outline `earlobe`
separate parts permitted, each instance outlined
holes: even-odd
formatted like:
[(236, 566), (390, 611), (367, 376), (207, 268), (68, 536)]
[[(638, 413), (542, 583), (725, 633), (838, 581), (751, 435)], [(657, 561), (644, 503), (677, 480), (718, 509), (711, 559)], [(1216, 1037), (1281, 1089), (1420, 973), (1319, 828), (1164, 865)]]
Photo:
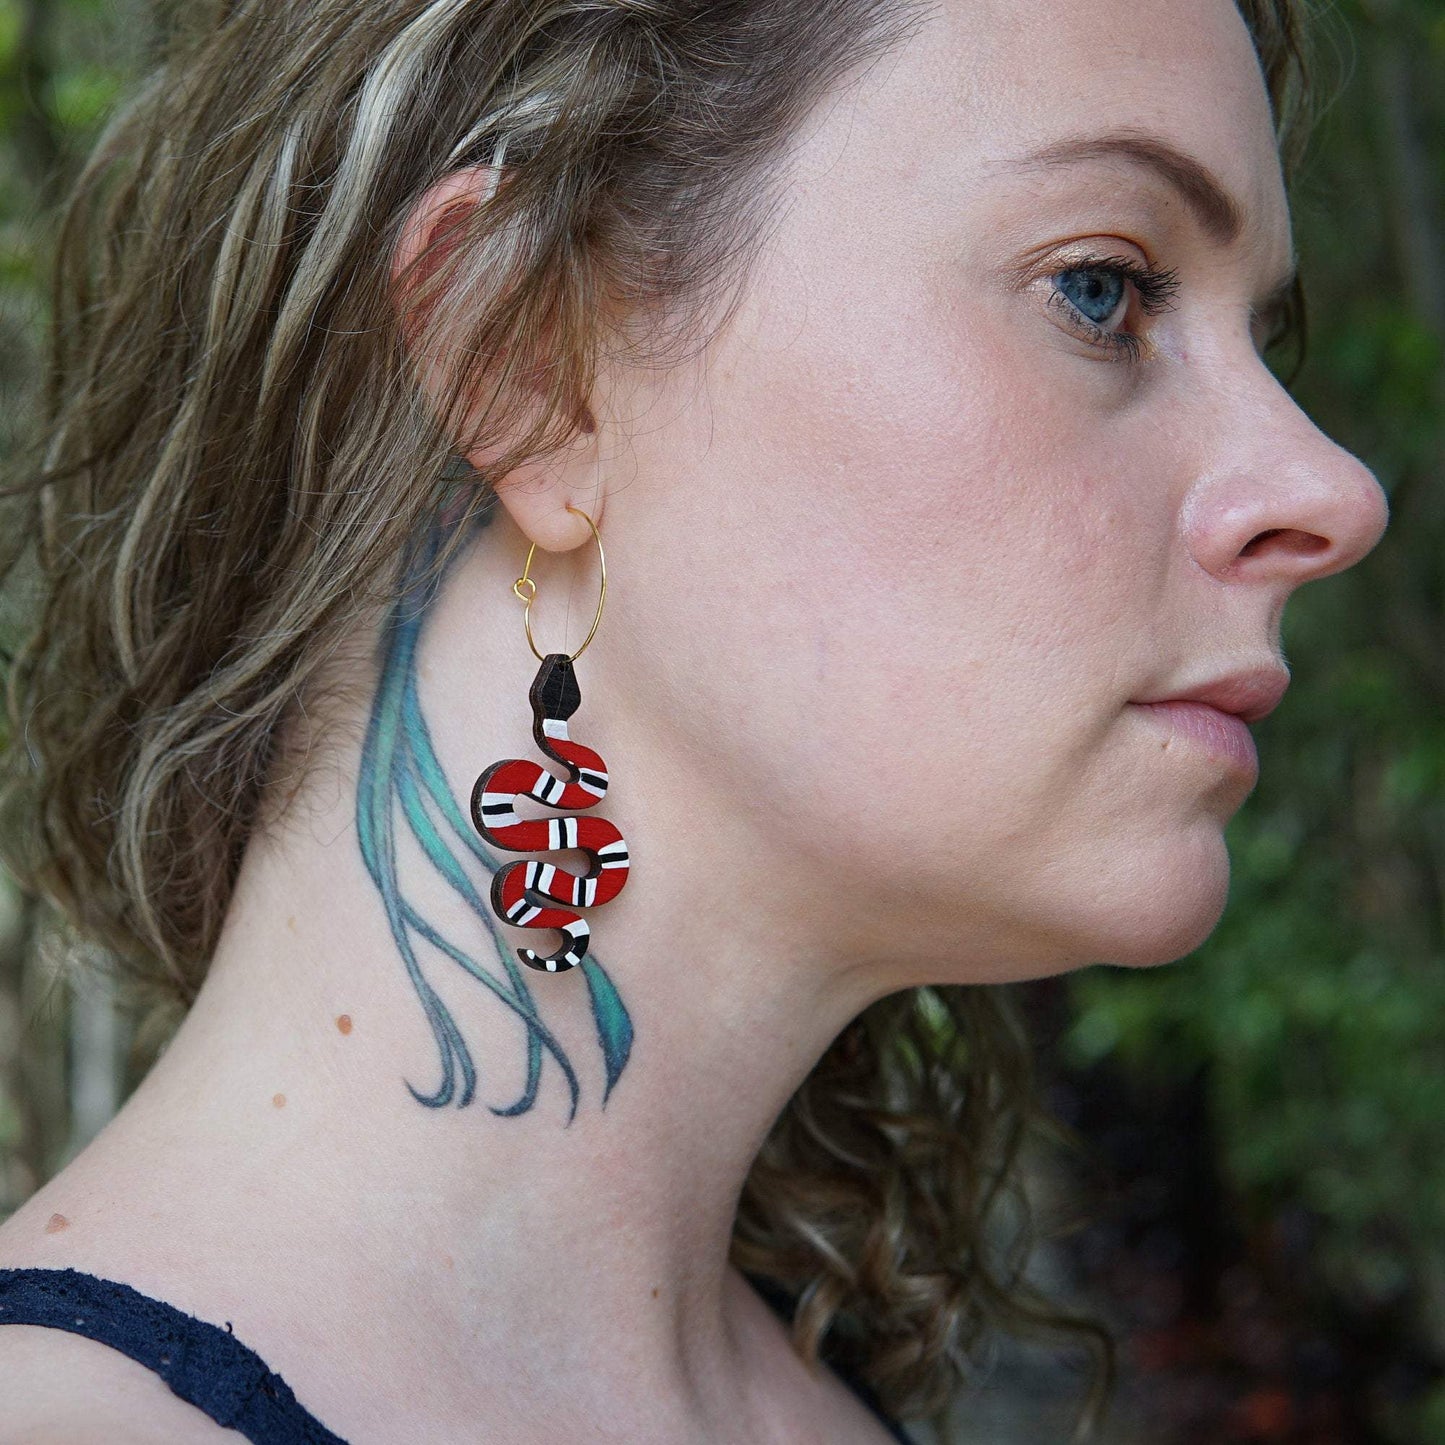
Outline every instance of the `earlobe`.
[(568, 552), (593, 539), (592, 527), (575, 508), (583, 507), (592, 517), (592, 524), (600, 528), (605, 507), (605, 489), (595, 485), (579, 485), (583, 471), (590, 476), (591, 465), (585, 458), (592, 455), (590, 447), (571, 449), (520, 467), (493, 485), (498, 501), (527, 540), (548, 552)]

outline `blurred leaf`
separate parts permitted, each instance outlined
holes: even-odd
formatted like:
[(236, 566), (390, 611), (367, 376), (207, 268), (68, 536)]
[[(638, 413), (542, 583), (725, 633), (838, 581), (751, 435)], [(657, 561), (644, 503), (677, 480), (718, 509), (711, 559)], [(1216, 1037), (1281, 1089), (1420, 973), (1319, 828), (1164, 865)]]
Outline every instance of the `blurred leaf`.
[(23, 27), (23, 16), (18, 0), (0, 0), (0, 70), (9, 70), (15, 65), (17, 49)]
[(121, 78), (112, 72), (98, 68), (86, 67), (63, 72), (54, 79), (51, 94), (51, 106), (60, 125), (71, 130), (89, 130), (95, 127), (112, 107), (120, 94)]

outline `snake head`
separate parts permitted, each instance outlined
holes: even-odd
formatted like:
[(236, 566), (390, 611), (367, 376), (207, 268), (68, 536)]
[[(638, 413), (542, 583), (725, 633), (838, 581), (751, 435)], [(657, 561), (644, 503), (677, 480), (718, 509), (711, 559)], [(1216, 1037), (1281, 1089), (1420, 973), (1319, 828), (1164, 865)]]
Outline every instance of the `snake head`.
[(581, 697), (572, 660), (567, 654), (553, 654), (546, 655), (531, 686), (529, 697), (538, 725), (544, 719), (568, 720), (580, 707)]

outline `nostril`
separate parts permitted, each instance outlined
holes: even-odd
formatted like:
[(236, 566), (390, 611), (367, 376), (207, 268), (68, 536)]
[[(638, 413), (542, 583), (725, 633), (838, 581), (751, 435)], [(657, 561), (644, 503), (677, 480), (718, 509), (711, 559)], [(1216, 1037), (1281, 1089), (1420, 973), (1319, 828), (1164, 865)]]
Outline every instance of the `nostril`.
[(1329, 549), (1331, 542), (1317, 534), (1297, 529), (1269, 529), (1260, 533), (1242, 548), (1241, 556), (1251, 556), (1266, 542), (1278, 537), (1286, 539), (1283, 545), (1286, 550), (1301, 556), (1314, 556)]
[(1259, 534), (1246, 544), (1240, 554), (1246, 556), (1251, 555), (1261, 543), (1275, 536), (1280, 535), (1283, 529), (1270, 529)]

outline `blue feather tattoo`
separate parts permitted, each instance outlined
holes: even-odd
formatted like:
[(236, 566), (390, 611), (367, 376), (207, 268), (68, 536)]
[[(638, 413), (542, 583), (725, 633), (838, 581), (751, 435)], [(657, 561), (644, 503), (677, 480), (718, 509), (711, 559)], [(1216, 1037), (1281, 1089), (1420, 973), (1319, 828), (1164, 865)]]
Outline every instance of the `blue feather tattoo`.
[[(576, 1114), (580, 1091), (576, 1070), (542, 1018), (527, 977), (499, 930), (478, 874), (488, 879), (503, 865), (472, 826), (442, 770), (419, 699), (416, 666), (420, 637), (447, 570), (436, 566), (452, 509), (444, 506), (404, 559), (400, 586), (382, 631), (380, 676), (363, 747), (357, 795), (357, 833), (362, 858), (380, 896), (391, 935), (432, 1030), (439, 1054), (440, 1079), (430, 1092), (406, 1084), (413, 1097), (426, 1107), (467, 1106), (475, 1099), (478, 1081), (477, 1063), (453, 1015), (431, 981), (439, 968), (455, 967), (487, 989), (526, 1024), (526, 1081), (520, 1095), (509, 1104), (487, 1106), (494, 1115), (517, 1115), (529, 1111), (537, 1099), (545, 1056), (555, 1060), (570, 1093), (569, 1125)], [(462, 900), (484, 928), (479, 949), (471, 939), (463, 947), (444, 936), (408, 899), (397, 870), (398, 827), (408, 830), (426, 861)], [(604, 1107), (629, 1058), (633, 1035), (631, 1018), (607, 970), (589, 954), (582, 963), (605, 1070)], [(474, 526), (484, 527), (495, 513), (495, 500), (477, 516)]]

